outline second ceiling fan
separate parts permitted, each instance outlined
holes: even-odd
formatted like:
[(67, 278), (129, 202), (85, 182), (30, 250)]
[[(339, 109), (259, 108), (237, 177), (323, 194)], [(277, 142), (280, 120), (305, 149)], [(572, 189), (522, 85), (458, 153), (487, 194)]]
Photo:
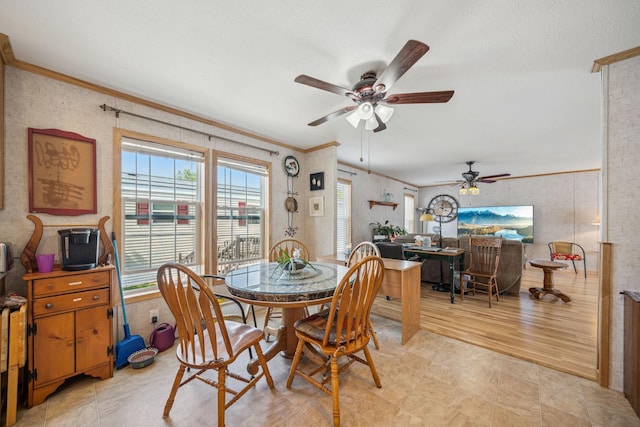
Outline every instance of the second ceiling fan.
[(394, 110), (388, 106), (400, 104), (437, 103), (447, 103), (454, 94), (454, 90), (431, 92), (419, 92), (387, 95), (387, 92), (395, 82), (411, 68), (429, 49), (428, 45), (415, 40), (409, 40), (378, 78), (376, 71), (369, 71), (362, 74), (360, 81), (356, 83), (351, 90), (304, 75), (300, 75), (295, 78), (295, 82), (345, 96), (353, 101), (354, 105), (348, 106), (324, 116), (308, 124), (310, 126), (316, 126), (349, 112), (354, 112), (346, 118), (355, 128), (361, 120), (365, 120), (365, 129), (377, 132), (386, 129), (386, 124)]
[(496, 182), (495, 178), (507, 177), (511, 175), (510, 173), (506, 173), (494, 175), (484, 176), (479, 176), (479, 171), (472, 171), (472, 166), (476, 161), (467, 161), (466, 163), (469, 167), (468, 171), (462, 173), (462, 180), (457, 181), (456, 184), (460, 184), (460, 189), (459, 191), (461, 195), (469, 194), (476, 195), (480, 192), (477, 186), (477, 183), (492, 183)]

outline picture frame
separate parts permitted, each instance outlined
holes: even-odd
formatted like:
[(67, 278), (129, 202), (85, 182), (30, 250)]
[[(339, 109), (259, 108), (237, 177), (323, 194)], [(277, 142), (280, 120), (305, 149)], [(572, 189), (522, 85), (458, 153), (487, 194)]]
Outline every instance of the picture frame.
[(324, 173), (322, 172), (317, 172), (319, 173), (314, 173), (310, 174), (310, 191), (324, 190)]
[(323, 197), (321, 196), (319, 197), (315, 197), (309, 198), (309, 204), (310, 216), (323, 216), (324, 214), (324, 210)]
[(93, 214), (97, 213), (96, 155), (96, 140), (75, 133), (54, 129), (40, 129), (28, 128), (29, 213), (46, 213), (54, 215), (72, 215)]

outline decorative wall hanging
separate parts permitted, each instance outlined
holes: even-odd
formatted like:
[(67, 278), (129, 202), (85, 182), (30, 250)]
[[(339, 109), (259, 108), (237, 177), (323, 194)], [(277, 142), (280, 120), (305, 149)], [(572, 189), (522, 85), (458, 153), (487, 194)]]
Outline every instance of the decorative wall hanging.
[(293, 221), (293, 214), (298, 212), (298, 203), (294, 196), (299, 195), (293, 189), (293, 178), (298, 176), (300, 169), (299, 163), (295, 157), (291, 156), (286, 156), (283, 164), (287, 177), (287, 198), (285, 201), (285, 207), (288, 217), (288, 226), (285, 232), (285, 236), (292, 237), (298, 232), (298, 227), (295, 227)]
[(38, 129), (28, 128), (28, 135), (29, 201), (29, 213), (46, 213), (56, 215), (76, 215), (97, 213), (96, 162), (96, 140), (84, 137), (75, 133), (67, 132), (55, 129)]
[(310, 174), (310, 189), (311, 191), (322, 190), (324, 189), (324, 174), (323, 172), (320, 172), (316, 173)]
[(324, 214), (323, 197), (321, 196), (319, 197), (313, 197), (309, 199), (309, 202), (310, 216), (323, 216)]

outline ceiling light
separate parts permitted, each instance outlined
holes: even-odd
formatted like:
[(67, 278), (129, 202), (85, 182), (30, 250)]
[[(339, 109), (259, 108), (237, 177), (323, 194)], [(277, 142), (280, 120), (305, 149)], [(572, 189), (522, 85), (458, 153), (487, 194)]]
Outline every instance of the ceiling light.
[(465, 183), (464, 183), (460, 186), (459, 193), (461, 195), (466, 195), (467, 193), (467, 189)]
[(369, 102), (365, 102), (360, 104), (356, 110), (345, 118), (355, 128), (357, 128), (361, 120), (365, 120), (365, 130), (375, 130), (379, 125), (376, 115), (385, 124), (391, 117), (393, 113), (393, 109), (387, 106), (381, 105), (377, 105), (375, 106)]
[(375, 111), (378, 116), (383, 123), (387, 123), (388, 121), (391, 117), (394, 111), (393, 108), (391, 108), (387, 106), (380, 104), (375, 107)]
[(477, 187), (475, 183), (470, 184), (470, 185), (468, 190), (470, 194), (474, 195), (478, 195), (480, 192), (479, 188)]

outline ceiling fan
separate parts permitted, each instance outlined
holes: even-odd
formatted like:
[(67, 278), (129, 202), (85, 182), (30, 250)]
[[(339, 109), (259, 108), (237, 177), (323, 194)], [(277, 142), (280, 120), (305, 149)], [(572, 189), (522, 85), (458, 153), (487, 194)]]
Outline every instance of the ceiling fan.
[(460, 194), (464, 195), (468, 193), (475, 195), (479, 194), (480, 191), (477, 186), (477, 183), (492, 183), (496, 182), (495, 178), (498, 178), (510, 176), (511, 174), (507, 173), (494, 175), (484, 176), (480, 177), (478, 171), (473, 171), (472, 166), (476, 161), (467, 161), (466, 163), (469, 167), (468, 171), (462, 173), (463, 180), (456, 181), (456, 184), (460, 184)]
[(355, 128), (361, 120), (365, 120), (365, 129), (377, 132), (386, 129), (386, 123), (394, 111), (388, 105), (403, 104), (430, 103), (446, 103), (454, 95), (454, 90), (433, 92), (421, 92), (387, 95), (387, 92), (396, 81), (403, 75), (429, 50), (429, 46), (416, 40), (409, 40), (378, 78), (376, 71), (367, 71), (361, 75), (361, 80), (354, 85), (351, 90), (304, 75), (300, 75), (295, 78), (295, 82), (345, 96), (353, 101), (355, 105), (348, 106), (324, 116), (308, 124), (310, 126), (316, 126), (349, 112), (354, 111), (346, 118)]

